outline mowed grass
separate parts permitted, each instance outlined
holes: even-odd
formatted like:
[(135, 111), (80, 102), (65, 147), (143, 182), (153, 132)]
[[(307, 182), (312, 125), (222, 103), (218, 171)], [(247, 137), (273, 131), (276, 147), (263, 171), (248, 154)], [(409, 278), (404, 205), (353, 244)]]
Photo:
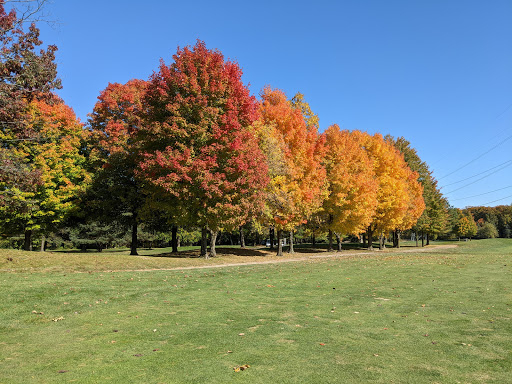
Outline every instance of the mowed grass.
[[(74, 269), (88, 272), (76, 273), (60, 265), (52, 267), (50, 258), (43, 267), (23, 269), (22, 257), (41, 257), (39, 253), (18, 254), (18, 268), (0, 273), (1, 306), (0, 317), (0, 383), (362, 383), (512, 383), (512, 239), (464, 242), (454, 249), (440, 249), (434, 252), (385, 253), (330, 259), (312, 259), (290, 263), (182, 270), (159, 270), (110, 272), (99, 267), (80, 267), (80, 259), (73, 259)], [(169, 258), (153, 258), (161, 261), (150, 267), (169, 266)], [(250, 367), (237, 373), (233, 368), (246, 364)]]

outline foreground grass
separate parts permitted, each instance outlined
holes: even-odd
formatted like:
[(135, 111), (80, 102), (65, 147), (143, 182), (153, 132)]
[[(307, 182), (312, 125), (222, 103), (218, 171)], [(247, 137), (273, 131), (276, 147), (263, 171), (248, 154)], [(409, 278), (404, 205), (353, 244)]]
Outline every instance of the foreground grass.
[[(465, 243), (460, 247), (435, 253), (376, 253), (370, 256), (311, 260), (286, 264), (248, 265), (228, 268), (167, 271), (73, 273), (61, 266), (52, 266), (50, 258), (45, 266), (0, 273), (2, 300), (0, 316), (0, 383), (99, 382), (181, 383), (362, 383), (511, 383), (512, 363), (512, 280), (511, 271), (512, 240), (501, 239)], [(245, 364), (251, 365), (246, 371), (235, 372), (233, 368)], [(75, 259), (75, 269), (87, 271), (92, 265), (83, 268)], [(152, 258), (167, 266), (168, 258)]]

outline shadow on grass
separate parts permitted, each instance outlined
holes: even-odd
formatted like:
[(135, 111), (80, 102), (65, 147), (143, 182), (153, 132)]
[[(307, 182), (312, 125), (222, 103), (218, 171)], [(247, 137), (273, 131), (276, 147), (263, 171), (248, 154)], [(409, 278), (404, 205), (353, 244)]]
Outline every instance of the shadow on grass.
[[(229, 255), (251, 257), (264, 257), (270, 255), (262, 249), (236, 248), (232, 248), (216, 247), (216, 251), (217, 255)], [(159, 253), (144, 255), (146, 257), (153, 257), (176, 258), (200, 258), (200, 250), (189, 250), (187, 251), (180, 251), (176, 253), (168, 252)]]
[(90, 249), (85, 250), (77, 249), (47, 249), (46, 252), (58, 253), (65, 254), (98, 254), (121, 253), (125, 253), (130, 251), (129, 249), (123, 248), (125, 249), (117, 248), (104, 249), (101, 251), (92, 248)]

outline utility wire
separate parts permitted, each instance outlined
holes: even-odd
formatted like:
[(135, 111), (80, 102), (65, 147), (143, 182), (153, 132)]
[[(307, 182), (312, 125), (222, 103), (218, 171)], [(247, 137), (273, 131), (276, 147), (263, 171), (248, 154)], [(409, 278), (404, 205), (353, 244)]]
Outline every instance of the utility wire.
[(506, 168), (511, 165), (512, 165), (512, 161), (511, 163), (497, 170), (482, 177), (472, 182), (460, 187), (456, 189), (445, 193), (445, 194), (449, 194), (464, 188), (470, 185), (474, 184), (479, 181), (488, 177)]
[(461, 180), (444, 185), (441, 189), (448, 186), (460, 183), (481, 175), (487, 172), (497, 168), (506, 164), (510, 162), (512, 162), (512, 158), (511, 160), (507, 160), (507, 161), (494, 167), (488, 169), (484, 171), (474, 175)]
[(438, 181), (447, 177), (455, 173), (473, 163), (481, 158), (507, 141), (511, 139), (512, 139), (512, 135), (511, 135), (506, 138), (485, 152), (481, 154), (472, 160), (462, 166), (451, 172), (438, 179)]
[(487, 192), (471, 196), (460, 198), (455, 199), (451, 199), (451, 201), (465, 200), (466, 199), (477, 197), (489, 194), (506, 189), (512, 188), (512, 184), (511, 186), (504, 187), (502, 188)]
[(512, 198), (512, 195), (509, 195), (509, 196), (489, 202), (486, 203), (481, 205), (482, 206), (488, 206), (490, 204), (500, 201), (510, 198)]

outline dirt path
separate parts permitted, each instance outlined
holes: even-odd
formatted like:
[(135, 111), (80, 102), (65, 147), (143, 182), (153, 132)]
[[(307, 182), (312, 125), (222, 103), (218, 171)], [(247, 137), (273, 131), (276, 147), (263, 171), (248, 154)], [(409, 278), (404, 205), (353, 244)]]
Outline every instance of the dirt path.
[(211, 265), (181, 267), (165, 268), (156, 268), (125, 270), (112, 270), (107, 272), (139, 272), (162, 271), (187, 270), (200, 269), (222, 268), (251, 265), (270, 264), (274, 264), (295, 262), (324, 259), (337, 258), (341, 258), (353, 256), (362, 256), (375, 255), (379, 253), (386, 255), (392, 255), (400, 253), (434, 252), (443, 249), (452, 249), (457, 247), (457, 245), (447, 244), (449, 245), (437, 245), (420, 248), (410, 249), (395, 249), (391, 251), (387, 250), (383, 251), (379, 250), (359, 252), (349, 251), (336, 252), (318, 255), (314, 253), (302, 254), (303, 256), (298, 257), (278, 259), (233, 263), (227, 263)]

